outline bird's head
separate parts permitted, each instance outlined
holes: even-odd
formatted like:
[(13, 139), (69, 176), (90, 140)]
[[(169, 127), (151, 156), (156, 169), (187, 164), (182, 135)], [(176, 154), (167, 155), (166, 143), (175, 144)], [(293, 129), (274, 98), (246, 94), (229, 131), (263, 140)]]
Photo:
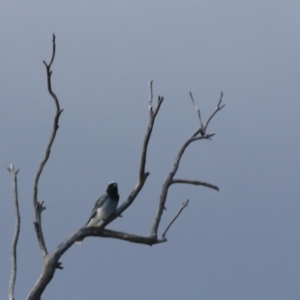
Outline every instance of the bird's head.
[(106, 192), (110, 195), (117, 195), (118, 193), (118, 187), (116, 182), (110, 182), (108, 185)]

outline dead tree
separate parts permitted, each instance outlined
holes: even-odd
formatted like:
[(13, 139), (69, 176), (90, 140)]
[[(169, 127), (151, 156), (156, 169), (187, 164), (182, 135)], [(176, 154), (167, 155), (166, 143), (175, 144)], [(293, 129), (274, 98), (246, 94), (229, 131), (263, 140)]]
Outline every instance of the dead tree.
[[(174, 162), (173, 168), (170, 171), (162, 186), (156, 214), (155, 214), (150, 236), (141, 236), (113, 230), (106, 229), (106, 226), (113, 221), (132, 205), (145, 183), (150, 173), (146, 171), (146, 162), (148, 146), (155, 121), (164, 99), (163, 97), (159, 96), (156, 106), (153, 106), (153, 83), (151, 80), (149, 86), (150, 93), (148, 105), (149, 113), (149, 122), (143, 143), (137, 183), (128, 197), (108, 219), (100, 222), (97, 227), (86, 227), (79, 229), (58, 245), (52, 252), (48, 252), (43, 234), (41, 217), (44, 209), (45, 211), (44, 201), (39, 202), (38, 195), (39, 179), (50, 156), (51, 148), (55, 139), (59, 126), (59, 119), (63, 111), (60, 107), (58, 98), (53, 91), (51, 81), (52, 70), (51, 69), (55, 56), (56, 50), (55, 35), (53, 35), (53, 43), (52, 56), (49, 64), (43, 61), (46, 68), (48, 92), (54, 101), (56, 108), (56, 113), (54, 119), (52, 132), (46, 150), (45, 155), (39, 166), (34, 182), (33, 195), (33, 204), (35, 215), (34, 226), (39, 246), (44, 263), (43, 270), (39, 278), (27, 297), (28, 300), (39, 300), (45, 289), (52, 279), (55, 273), (56, 269), (63, 269), (61, 261), (59, 261), (65, 252), (78, 240), (86, 237), (93, 236), (108, 238), (113, 238), (139, 244), (153, 245), (166, 242), (167, 240), (166, 235), (171, 226), (188, 204), (189, 200), (186, 200), (165, 229), (161, 237), (158, 236), (158, 230), (165, 207), (169, 188), (174, 184), (186, 184), (203, 186), (219, 191), (217, 186), (206, 182), (195, 180), (183, 179), (175, 177), (178, 170), (181, 159), (188, 146), (192, 143), (201, 140), (209, 140), (216, 134), (207, 132), (208, 126), (213, 117), (225, 106), (222, 102), (223, 93), (221, 93), (217, 106), (206, 122), (202, 121), (200, 110), (196, 105), (192, 93), (190, 93), (190, 98), (199, 118), (199, 126), (195, 131), (183, 144), (179, 150)], [(14, 289), (17, 269), (16, 252), (20, 227), (20, 217), (18, 205), (17, 180), (17, 175), (18, 171), (15, 171), (14, 166), (10, 165), (8, 169), (12, 177), (16, 225), (11, 254), (12, 262), (11, 280), (9, 286), (9, 299), (14, 300)]]

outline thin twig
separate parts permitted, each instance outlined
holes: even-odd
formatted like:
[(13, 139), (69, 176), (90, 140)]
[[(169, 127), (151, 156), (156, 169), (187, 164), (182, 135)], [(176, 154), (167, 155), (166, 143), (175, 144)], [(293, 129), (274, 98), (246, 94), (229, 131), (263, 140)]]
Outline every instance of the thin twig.
[(173, 179), (171, 182), (171, 184), (184, 184), (199, 185), (203, 186), (219, 191), (219, 187), (215, 185), (205, 182), (192, 180), (178, 179)]
[(17, 247), (20, 230), (20, 214), (19, 209), (18, 194), (17, 179), (17, 175), (19, 170), (15, 170), (14, 165), (12, 164), (7, 168), (12, 178), (13, 200), (14, 204), (15, 216), (15, 230), (13, 238), (11, 254), (11, 264), (12, 262), (11, 271), (11, 275), (9, 285), (9, 300), (14, 300), (14, 291), (16, 279), (17, 269)]
[(216, 109), (215, 110), (209, 118), (204, 128), (204, 131), (205, 133), (209, 123), (218, 111), (220, 111), (225, 105), (226, 104), (221, 105), (221, 104), (223, 97), (223, 92), (221, 92), (219, 101)]
[(51, 82), (51, 78), (52, 72), (51, 67), (55, 57), (56, 46), (55, 41), (55, 36), (53, 33), (53, 44), (52, 55), (50, 63), (48, 65), (44, 60), (43, 62), (46, 68), (47, 77), (47, 81), (48, 91), (55, 103), (56, 107), (56, 114), (54, 118), (52, 133), (48, 144), (46, 150), (44, 158), (41, 162), (34, 181), (33, 201), (35, 213), (35, 220), (34, 224), (37, 236), (38, 241), (42, 256), (45, 259), (48, 253), (45, 242), (42, 230), (41, 221), (41, 215), (42, 211), (47, 208), (43, 204), (43, 202), (38, 202), (38, 185), (40, 177), (44, 167), (46, 164), (50, 156), (51, 150), (52, 145), (56, 136), (57, 131), (59, 127), (58, 122), (59, 124), (59, 118), (63, 110), (60, 109), (58, 98), (52, 90)]
[(190, 97), (193, 105), (198, 114), (198, 116), (200, 124), (200, 130), (202, 130), (201, 134), (204, 134), (203, 130), (204, 128), (202, 121), (199, 107), (197, 106), (195, 102), (193, 97), (192, 92), (188, 93), (190, 94)]
[(177, 213), (171, 221), (167, 227), (162, 235), (162, 239), (166, 239), (166, 237), (165, 237), (168, 231), (171, 226), (175, 221), (181, 213), (185, 207), (187, 207), (189, 202), (189, 198), (187, 201), (183, 203), (181, 207)]
[(146, 134), (144, 139), (141, 158), (140, 164), (139, 177), (139, 182), (144, 181), (145, 177), (149, 175), (149, 173), (145, 173), (145, 169), (147, 153), (148, 145), (151, 135), (156, 117), (159, 111), (164, 98), (160, 96), (158, 98), (158, 103), (154, 111), (153, 110), (152, 104), (153, 92), (153, 82), (151, 79), (149, 86), (150, 91), (149, 108), (149, 122)]
[(149, 110), (151, 114), (153, 111), (152, 103), (153, 99), (153, 80), (150, 80), (149, 85)]
[[(141, 158), (140, 164), (139, 178), (140, 182), (145, 176), (145, 170), (147, 154), (148, 146), (151, 135), (156, 117), (159, 111), (161, 105), (164, 99), (164, 98), (159, 96), (158, 98), (158, 102), (157, 106), (154, 111), (153, 113), (153, 110), (150, 114), (148, 127), (147, 132), (144, 139)], [(147, 177), (149, 175), (148, 173)]]

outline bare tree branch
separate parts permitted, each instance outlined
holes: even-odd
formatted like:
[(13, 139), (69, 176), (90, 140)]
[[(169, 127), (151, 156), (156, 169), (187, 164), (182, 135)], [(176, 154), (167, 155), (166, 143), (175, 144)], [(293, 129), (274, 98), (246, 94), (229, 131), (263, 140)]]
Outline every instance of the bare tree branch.
[(158, 102), (156, 107), (153, 112), (152, 101), (153, 94), (152, 87), (153, 81), (150, 81), (150, 89), (149, 112), (149, 122), (146, 134), (144, 140), (142, 150), (140, 165), (139, 175), (139, 179), (135, 187), (132, 191), (127, 200), (122, 203), (117, 210), (115, 215), (112, 216), (105, 222), (100, 223), (99, 226), (110, 223), (112, 221), (117, 217), (131, 205), (142, 188), (147, 178), (150, 174), (149, 172), (145, 172), (146, 163), (148, 146), (151, 135), (156, 117), (159, 111), (164, 98), (158, 95)]
[(173, 168), (169, 174), (163, 185), (159, 203), (158, 208), (152, 229), (152, 235), (153, 237), (157, 237), (157, 233), (159, 225), (163, 212), (165, 208), (165, 204), (167, 197), (169, 187), (172, 183), (173, 178), (175, 175), (178, 169), (180, 161), (186, 149), (189, 145), (191, 143), (197, 140), (208, 138), (204, 136), (198, 137), (194, 137), (194, 135), (192, 135), (183, 145), (179, 151), (179, 152), (175, 160)]
[[(161, 105), (164, 100), (163, 96), (158, 96), (158, 100), (156, 108), (153, 110), (152, 102), (153, 94), (153, 83), (152, 79), (149, 83), (150, 96), (149, 99), (149, 122), (146, 134), (144, 140), (142, 150), (140, 165), (139, 175), (139, 179), (135, 187), (130, 194), (127, 199), (120, 205), (115, 214), (114, 214), (104, 221), (99, 222), (98, 227), (100, 232), (104, 227), (115, 219), (123, 213), (133, 202), (139, 193), (143, 186), (147, 178), (150, 174), (149, 172), (145, 172), (146, 161), (147, 155), (148, 146), (151, 135), (154, 125), (156, 117), (160, 109)], [(152, 239), (157, 241), (157, 237), (153, 238)]]
[(99, 223), (97, 227), (85, 227), (78, 230), (60, 244), (48, 255), (41, 230), (40, 214), (43, 209), (43, 202), (39, 203), (37, 199), (37, 193), (38, 181), (43, 168), (49, 158), (51, 147), (55, 137), (58, 127), (58, 122), (61, 112), (58, 100), (51, 87), (51, 76), (52, 72), (50, 69), (55, 56), (55, 36), (53, 36), (53, 52), (51, 61), (49, 65), (44, 62), (47, 72), (48, 86), (48, 90), (55, 102), (56, 106), (56, 114), (51, 138), (47, 148), (45, 157), (41, 164), (35, 181), (34, 194), (34, 202), (36, 214), (36, 229), (40, 246), (44, 260), (44, 267), (41, 275), (29, 295), (27, 299), (34, 300), (39, 300), (44, 290), (52, 279), (56, 270), (62, 268), (59, 258), (77, 241), (89, 236), (94, 236), (118, 239), (134, 243), (150, 245), (166, 242), (166, 234), (172, 225), (187, 205), (189, 200), (186, 201), (164, 231), (161, 239), (157, 238), (157, 233), (167, 197), (169, 187), (173, 184), (182, 183), (206, 186), (218, 190), (217, 186), (207, 183), (183, 179), (173, 179), (179, 167), (180, 161), (187, 147), (193, 142), (203, 139), (210, 139), (215, 133), (206, 133), (207, 125), (216, 113), (224, 107), (221, 103), (223, 93), (217, 107), (204, 126), (201, 119), (200, 110), (196, 105), (191, 93), (190, 94), (193, 104), (198, 113), (200, 124), (200, 128), (196, 130), (193, 134), (181, 147), (175, 159), (174, 165), (163, 185), (157, 211), (151, 233), (149, 237), (135, 235), (123, 232), (105, 229), (105, 227), (116, 218), (131, 205), (142, 188), (150, 172), (145, 172), (148, 146), (155, 121), (157, 115), (164, 99), (159, 96), (157, 105), (154, 110), (152, 105), (153, 97), (153, 81), (150, 81), (149, 86), (150, 93), (149, 102), (149, 122), (143, 143), (138, 180), (136, 185), (128, 197), (119, 207), (115, 213), (106, 220)]
[(52, 279), (57, 268), (60, 268), (59, 260), (64, 253), (79, 239), (89, 236), (95, 236), (109, 238), (113, 238), (123, 240), (130, 242), (140, 244), (151, 245), (162, 243), (166, 241), (166, 239), (158, 239), (151, 237), (153, 236), (147, 237), (139, 236), (127, 233), (116, 231), (104, 229), (107, 223), (103, 223), (100, 227), (85, 227), (78, 230), (74, 233), (68, 238), (59, 245), (57, 247), (53, 252), (48, 255), (45, 261), (43, 270), (41, 275), (33, 288), (28, 296), (27, 300), (38, 300), (41, 296), (45, 289)]
[(152, 104), (153, 92), (153, 82), (151, 79), (149, 86), (150, 91), (149, 108), (149, 122), (147, 132), (144, 139), (142, 151), (140, 166), (139, 177), (139, 181), (143, 181), (144, 177), (150, 175), (146, 173), (145, 172), (146, 159), (147, 153), (148, 145), (151, 135), (152, 132), (155, 119), (159, 111), (161, 105), (164, 99), (164, 98), (159, 96), (158, 98), (158, 102), (157, 106), (153, 112), (153, 108)]
[(171, 184), (184, 184), (199, 185), (214, 189), (215, 190), (219, 191), (219, 187), (215, 185), (208, 183), (200, 181), (191, 180), (179, 179), (173, 179), (171, 182)]
[[(214, 136), (214, 133), (206, 133), (206, 130), (209, 123), (218, 111), (222, 109), (226, 105), (221, 105), (222, 98), (224, 93), (221, 93), (221, 97), (219, 101), (216, 109), (209, 118), (205, 125), (203, 125), (201, 120), (200, 111), (197, 107), (193, 98), (192, 93), (190, 93), (191, 98), (194, 106), (197, 111), (200, 122), (200, 128), (196, 130), (194, 134), (185, 142), (179, 151), (177, 156), (176, 156), (173, 168), (166, 179), (163, 185), (160, 198), (157, 212), (155, 217), (151, 235), (153, 238), (157, 237), (158, 228), (160, 223), (163, 212), (165, 208), (166, 199), (167, 199), (168, 190), (171, 184), (173, 184), (174, 177), (177, 172), (181, 159), (187, 147), (193, 142), (204, 139), (211, 139), (212, 136)], [(210, 188), (214, 185), (208, 184)]]
[(188, 206), (189, 199), (183, 203), (181, 208), (175, 216), (171, 221), (164, 232), (161, 239), (154, 238), (153, 236), (146, 237), (144, 236), (140, 236), (123, 232), (106, 229), (104, 229), (105, 224), (100, 227), (91, 227), (83, 228), (79, 230), (70, 237), (71, 240), (77, 241), (78, 235), (79, 237), (83, 234), (89, 236), (95, 236), (109, 238), (113, 238), (127, 241), (133, 243), (143, 244), (152, 246), (152, 245), (165, 242), (167, 241), (165, 236), (167, 232), (171, 226), (178, 217), (184, 208)]
[(13, 238), (11, 254), (11, 275), (9, 285), (9, 300), (14, 300), (14, 291), (16, 279), (17, 269), (17, 247), (20, 230), (20, 216), (19, 207), (18, 196), (17, 175), (19, 170), (15, 170), (14, 165), (12, 164), (7, 168), (12, 178), (13, 199), (15, 214), (15, 230)]
[(34, 224), (37, 236), (38, 241), (42, 256), (45, 260), (48, 253), (45, 242), (42, 230), (41, 219), (41, 215), (42, 211), (46, 209), (43, 201), (41, 202), (38, 201), (38, 185), (40, 177), (44, 167), (46, 164), (50, 156), (52, 144), (53, 144), (57, 131), (59, 127), (58, 122), (59, 122), (59, 118), (63, 110), (60, 109), (58, 98), (52, 90), (51, 82), (51, 78), (52, 72), (51, 67), (55, 57), (56, 46), (55, 41), (55, 36), (53, 33), (53, 42), (52, 57), (49, 65), (44, 60), (43, 63), (45, 64), (47, 76), (47, 81), (48, 91), (55, 103), (56, 107), (56, 114), (54, 119), (52, 133), (48, 144), (46, 150), (45, 156), (41, 162), (34, 181), (33, 201), (35, 213), (35, 220)]
[[(164, 207), (169, 186), (176, 183), (186, 183), (200, 185), (206, 185), (203, 182), (178, 179), (173, 179), (178, 169), (181, 158), (186, 148), (193, 142), (202, 139), (209, 139), (215, 134), (206, 134), (202, 136), (198, 136), (200, 133), (199, 129), (183, 144), (177, 156), (172, 170), (166, 180), (163, 186), (158, 209), (154, 222), (151, 235), (148, 237), (142, 236), (116, 231), (104, 229), (106, 225), (113, 221), (116, 218), (131, 205), (142, 188), (149, 174), (150, 173), (145, 173), (146, 157), (148, 145), (150, 139), (156, 116), (164, 99), (162, 97), (158, 97), (158, 104), (154, 111), (152, 111), (152, 105), (150, 108), (150, 118), (148, 127), (143, 144), (138, 183), (129, 196), (117, 210), (115, 214), (111, 216), (106, 220), (99, 223), (98, 227), (85, 227), (78, 230), (63, 242), (51, 253), (46, 258), (42, 274), (27, 298), (29, 300), (34, 300), (39, 299), (46, 287), (52, 279), (57, 268), (61, 268), (59, 261), (61, 257), (76, 241), (89, 236), (94, 236), (119, 239), (134, 243), (149, 245), (153, 245), (166, 242), (166, 237), (167, 232), (183, 210), (188, 204), (188, 200), (184, 203), (179, 211), (171, 221), (164, 232), (161, 239), (157, 239), (157, 231)], [(207, 183), (206, 186), (213, 188), (215, 186)]]
[(153, 237), (149, 236), (150, 237), (139, 236), (132, 234), (116, 231), (105, 229), (95, 236), (98, 236), (108, 238), (113, 238), (122, 240), (127, 241), (133, 243), (149, 245), (151, 246), (156, 244), (165, 242), (167, 240), (163, 239), (159, 240), (160, 239), (153, 239)]
[(162, 235), (162, 239), (165, 239), (166, 241), (166, 237), (165, 237), (168, 231), (171, 226), (175, 221), (181, 213), (182, 212), (184, 208), (188, 206), (189, 198), (187, 201), (183, 203), (181, 207), (177, 213), (166, 228)]

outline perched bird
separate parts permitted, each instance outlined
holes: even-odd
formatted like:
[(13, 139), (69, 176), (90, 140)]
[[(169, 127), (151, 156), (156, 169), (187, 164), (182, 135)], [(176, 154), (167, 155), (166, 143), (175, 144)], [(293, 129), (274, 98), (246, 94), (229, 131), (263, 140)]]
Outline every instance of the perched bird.
[[(118, 191), (118, 187), (116, 182), (111, 182), (108, 186), (105, 194), (102, 195), (96, 202), (89, 219), (87, 223), (86, 223), (84, 227), (92, 227), (97, 226), (97, 225), (100, 221), (105, 220), (116, 211), (118, 205), (119, 197)], [(77, 241), (77, 243), (81, 243), (82, 239)]]

